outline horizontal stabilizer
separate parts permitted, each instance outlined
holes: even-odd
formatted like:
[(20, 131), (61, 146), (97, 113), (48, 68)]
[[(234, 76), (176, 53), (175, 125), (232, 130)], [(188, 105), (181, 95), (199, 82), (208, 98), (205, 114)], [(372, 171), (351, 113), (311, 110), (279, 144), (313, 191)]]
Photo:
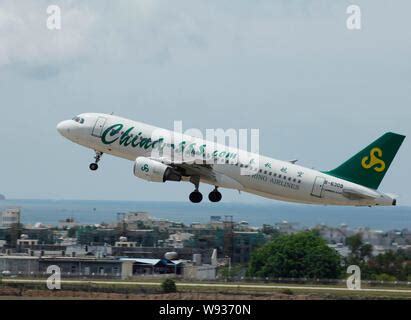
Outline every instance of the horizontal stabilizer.
[(374, 199), (379, 197), (379, 194), (377, 193), (365, 191), (359, 191), (354, 189), (350, 189), (346, 188), (347, 189), (343, 189), (343, 195), (349, 199), (353, 200), (362, 199)]

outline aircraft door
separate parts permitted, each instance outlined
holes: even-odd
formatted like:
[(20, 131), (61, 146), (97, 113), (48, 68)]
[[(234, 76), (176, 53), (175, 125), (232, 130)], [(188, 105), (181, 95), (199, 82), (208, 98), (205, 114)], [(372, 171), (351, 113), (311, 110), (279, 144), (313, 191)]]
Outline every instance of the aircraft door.
[(103, 129), (107, 119), (104, 117), (98, 117), (92, 131), (92, 136), (99, 137), (101, 137)]
[(320, 177), (316, 177), (311, 194), (312, 195), (320, 198), (322, 197), (322, 193), (325, 180), (324, 178)]

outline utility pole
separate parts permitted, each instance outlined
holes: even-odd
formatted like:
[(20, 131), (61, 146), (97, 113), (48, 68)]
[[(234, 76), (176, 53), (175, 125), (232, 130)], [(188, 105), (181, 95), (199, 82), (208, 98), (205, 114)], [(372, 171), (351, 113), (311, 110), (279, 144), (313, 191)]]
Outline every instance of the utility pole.
[(126, 224), (125, 219), (126, 213), (122, 212), (118, 212), (117, 215), (117, 226), (121, 235), (121, 236), (125, 236), (126, 230)]
[(224, 256), (230, 258), (230, 268), (231, 266), (231, 261), (233, 257), (234, 245), (234, 230), (233, 232), (234, 227), (233, 220), (233, 216), (231, 215), (225, 215), (224, 226)]

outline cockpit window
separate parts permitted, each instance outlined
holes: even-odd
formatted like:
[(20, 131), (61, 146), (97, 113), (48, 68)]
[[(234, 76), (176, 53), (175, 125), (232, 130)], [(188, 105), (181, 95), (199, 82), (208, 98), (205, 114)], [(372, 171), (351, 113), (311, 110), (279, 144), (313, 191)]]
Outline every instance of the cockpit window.
[(72, 119), (73, 120), (81, 124), (85, 123), (84, 122), (84, 118), (82, 118), (77, 116)]

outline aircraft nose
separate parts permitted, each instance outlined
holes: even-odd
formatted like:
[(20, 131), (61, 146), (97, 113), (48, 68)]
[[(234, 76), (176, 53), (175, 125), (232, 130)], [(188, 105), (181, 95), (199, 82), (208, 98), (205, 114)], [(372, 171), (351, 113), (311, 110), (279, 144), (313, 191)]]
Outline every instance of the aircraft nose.
[(66, 120), (59, 123), (58, 124), (56, 128), (57, 130), (62, 136), (67, 137), (67, 136), (70, 132), (70, 121), (68, 120)]

